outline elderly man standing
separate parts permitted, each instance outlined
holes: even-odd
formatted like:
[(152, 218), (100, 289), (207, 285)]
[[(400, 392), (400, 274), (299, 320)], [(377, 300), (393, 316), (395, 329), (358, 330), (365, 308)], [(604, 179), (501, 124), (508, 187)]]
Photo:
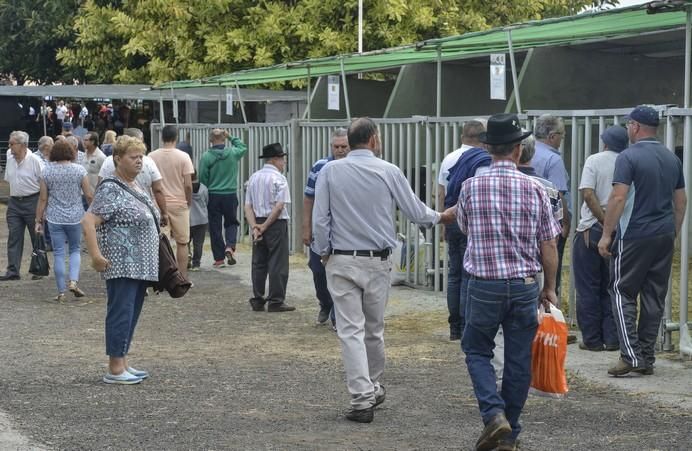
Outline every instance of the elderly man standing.
[(85, 150), (85, 157), (81, 165), (87, 170), (88, 181), (93, 191), (96, 187), (98, 183), (99, 173), (103, 164), (107, 157), (100, 149), (98, 135), (96, 132), (89, 132), (83, 137), (83, 142)]
[(203, 154), (199, 163), (198, 174), (200, 183), (207, 186), (209, 194), (208, 212), (209, 220), (209, 230), (214, 261), (213, 266), (219, 268), (225, 266), (224, 257), (229, 265), (234, 265), (236, 261), (235, 254), (238, 227), (237, 214), (238, 201), (237, 190), (238, 161), (247, 153), (247, 146), (237, 137), (230, 137), (230, 147), (226, 147), (226, 141), (229, 137), (229, 132), (218, 128), (211, 131), (210, 136), (211, 147)]
[(541, 116), (536, 120), (534, 134), (536, 139), (535, 154), (531, 162), (538, 176), (548, 180), (553, 183), (559, 192), (563, 207), (562, 230), (557, 242), (558, 256), (558, 263), (556, 281), (556, 293), (560, 293), (561, 279), (562, 259), (566, 242), (570, 232), (571, 210), (569, 187), (569, 177), (559, 149), (565, 134), (565, 126), (561, 118), (546, 114)]
[(584, 165), (579, 188), (584, 200), (581, 208), (580, 221), (577, 227), (572, 246), (572, 268), (576, 291), (576, 310), (579, 327), (582, 333), (582, 341), (579, 345), (580, 349), (591, 351), (614, 351), (619, 350), (618, 338), (612, 312), (612, 304), (608, 289), (610, 284), (609, 267), (609, 260), (599, 255), (598, 244), (602, 235), (605, 216), (605, 208), (612, 189), (612, 181), (616, 157), (628, 146), (628, 136), (625, 128), (618, 124), (605, 130), (601, 137), (605, 145), (604, 151), (587, 157)]
[(19, 280), (21, 264), (24, 246), (25, 229), (28, 229), (33, 244), (35, 240), (35, 216), (39, 195), (42, 166), (41, 159), (28, 150), (29, 136), (25, 131), (14, 131), (10, 134), (5, 175), (5, 179), (10, 185), (10, 195), (6, 212), (6, 219), (9, 231), (7, 246), (7, 255), (8, 263), (6, 273), (0, 277), (0, 281)]
[[(477, 450), (515, 449), (520, 430), (519, 417), (527, 397), (531, 378), (531, 348), (537, 327), (537, 301), (556, 303), (555, 278), (557, 263), (555, 239), (560, 231), (558, 222), (554, 219), (549, 197), (541, 185), (516, 169), (522, 151), (520, 142), (532, 132), (523, 132), (515, 114), (499, 114), (490, 117), (486, 133), (480, 136), (492, 158), (490, 169), (485, 173), (469, 179), (462, 185), (457, 212), (460, 230), (468, 236), (468, 246), (463, 265), (470, 276), (468, 289), (466, 326), (462, 338), (462, 346), (485, 428), (476, 444)], [(502, 325), (505, 343), (503, 384), (499, 393), (491, 361), (496, 333)], [(543, 269), (545, 275), (544, 286), (540, 293), (535, 277)]]
[(40, 158), (43, 167), (50, 162), (50, 154), (54, 143), (53, 139), (49, 136), (42, 136), (39, 140), (37, 146), (37, 150), (33, 152), (36, 156)]
[[(264, 167), (252, 175), (248, 182), (244, 211), (253, 237), (252, 270), (253, 297), (249, 301), (253, 311), (264, 311), (264, 306), (268, 301), (267, 312), (283, 312), (292, 311), (296, 308), (286, 304), (285, 299), (289, 270), (288, 215), (287, 207), (291, 202), (288, 182), (282, 173), (286, 164), (284, 150), (278, 142), (264, 146), (261, 158), (266, 160)], [(269, 283), (268, 295), (265, 299), (265, 285), (268, 277)]]
[(313, 218), (313, 249), (326, 263), (327, 283), (335, 306), (337, 331), (341, 345), (352, 409), (345, 415), (348, 420), (364, 423), (372, 422), (374, 415), (374, 407), (385, 401), (385, 391), (380, 382), (384, 369), (384, 312), (390, 286), (391, 251), (397, 245), (393, 217), (395, 204), (412, 222), (432, 226), (440, 222), (451, 222), (454, 217), (453, 208), (441, 214), (425, 206), (413, 193), (405, 177), (399, 168), (380, 159), (381, 144), (377, 125), (369, 118), (355, 119), (348, 130), (348, 139), (351, 150), (346, 158), (327, 163), (321, 171), (317, 182)]
[[(312, 216), (315, 194), (315, 186), (320, 170), (330, 161), (342, 159), (347, 155), (350, 149), (348, 144), (347, 129), (339, 128), (332, 133), (331, 142), (331, 155), (327, 158), (318, 160), (311, 168), (304, 192), (303, 207), (303, 221), (302, 226), (303, 242), (306, 246), (310, 246), (312, 242)], [(333, 302), (327, 286), (326, 272), (319, 255), (309, 248), (309, 266), (313, 274), (313, 281), (320, 308), (317, 318), (317, 324), (323, 324), (331, 318), (333, 327), (335, 327), (335, 314), (333, 310)]]
[[(654, 348), (662, 316), (672, 263), (675, 236), (679, 233), (686, 209), (685, 181), (681, 164), (677, 157), (656, 139), (659, 117), (658, 112), (649, 106), (640, 105), (630, 113), (627, 125), (628, 138), (632, 144), (617, 157), (612, 181), (613, 186), (606, 209), (603, 234), (597, 248), (602, 256), (612, 256), (610, 269), (613, 312), (618, 331), (621, 356), (619, 361), (607, 371), (611, 376), (621, 376), (633, 371), (647, 375), (654, 374)], [(613, 233), (617, 227), (617, 234), (613, 245)], [(639, 315), (637, 315), (637, 297), (639, 297)]]

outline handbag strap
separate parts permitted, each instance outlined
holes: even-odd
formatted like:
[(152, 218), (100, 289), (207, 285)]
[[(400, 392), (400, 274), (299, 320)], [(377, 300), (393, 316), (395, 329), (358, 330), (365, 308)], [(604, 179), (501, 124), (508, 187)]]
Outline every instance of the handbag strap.
[(150, 211), (154, 220), (157, 229), (157, 233), (160, 234), (161, 232), (159, 223), (156, 219), (157, 217), (154, 210), (150, 204), (144, 199), (142, 194), (138, 193), (116, 178), (108, 178), (101, 181), (101, 186), (105, 183), (113, 183), (119, 186), (138, 200), (147, 207)]

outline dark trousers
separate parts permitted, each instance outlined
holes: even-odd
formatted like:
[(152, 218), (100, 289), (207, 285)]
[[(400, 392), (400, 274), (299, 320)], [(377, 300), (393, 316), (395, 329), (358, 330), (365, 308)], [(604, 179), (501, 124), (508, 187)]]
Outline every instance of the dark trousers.
[(207, 228), (208, 224), (198, 224), (200, 225), (190, 226), (190, 233), (192, 248), (192, 267), (199, 267), (200, 265)]
[(150, 282), (126, 278), (106, 279), (107, 299), (107, 311), (105, 323), (106, 349), (106, 354), (111, 357), (123, 357), (127, 355), (142, 308), (147, 286)]
[(567, 238), (564, 238), (561, 233), (558, 237), (557, 247), (558, 255), (558, 262), (556, 278), (556, 292), (558, 299), (558, 306), (559, 308), (560, 300), (561, 279), (562, 267), (562, 262)]
[(8, 228), (7, 253), (7, 258), (8, 262), (6, 275), (20, 275), (21, 263), (24, 247), (25, 229), (28, 230), (32, 244), (35, 242), (35, 222), (37, 202), (39, 197), (37, 192), (35, 195), (21, 198), (11, 197), (8, 202), (6, 213), (6, 219)]
[(308, 265), (313, 274), (313, 280), (317, 297), (319, 302), (320, 308), (323, 311), (330, 311), (332, 319), (334, 319), (333, 302), (327, 286), (326, 271), (319, 255), (310, 250)]
[[(674, 233), (636, 240), (616, 240), (613, 246), (611, 264), (611, 294), (613, 302), (613, 312), (620, 342), (621, 358), (634, 367), (652, 367), (655, 361), (654, 348), (663, 312), (672, 262), (674, 247)], [(639, 296), (639, 320), (637, 324), (637, 296)]]
[(467, 238), (461, 231), (456, 223), (445, 226), (445, 238), (447, 242), (448, 252), (448, 274), (447, 297), (447, 304), (449, 313), (448, 320), (450, 331), (450, 336), (457, 336), (461, 337), (465, 323), (465, 313), (466, 295), (468, 284), (468, 274), (463, 267), (463, 262), (464, 256), (467, 246)]
[(609, 290), (610, 281), (609, 268), (609, 259), (601, 257), (598, 251), (598, 244), (602, 235), (602, 228), (599, 224), (595, 224), (585, 231), (575, 233), (572, 249), (572, 269), (576, 291), (576, 313), (584, 344), (589, 347), (614, 346), (618, 344), (618, 337), (612, 311), (612, 305)]
[(228, 194), (215, 194), (209, 193), (208, 209), (209, 229), (212, 252), (215, 261), (223, 260), (225, 256), (225, 249), (229, 247), (235, 250), (239, 223), (237, 218), (238, 199), (236, 193)]
[[(269, 226), (262, 236), (262, 239), (253, 243), (251, 276), (253, 287), (253, 300), (259, 303), (269, 302), (271, 304), (279, 304), (284, 303), (289, 271), (288, 220), (278, 220)], [(266, 218), (255, 218), (258, 224), (263, 224)], [(268, 295), (265, 299), (265, 285), (268, 277)]]

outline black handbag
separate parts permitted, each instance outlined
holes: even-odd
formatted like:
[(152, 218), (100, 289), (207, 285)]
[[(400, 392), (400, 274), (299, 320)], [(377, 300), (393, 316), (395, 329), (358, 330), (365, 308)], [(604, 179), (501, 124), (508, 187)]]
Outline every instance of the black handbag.
[(48, 276), (50, 271), (50, 267), (46, 250), (45, 238), (43, 233), (37, 233), (33, 245), (33, 249), (29, 269), (29, 273), (38, 276)]
[[(159, 270), (158, 281), (149, 283), (156, 293), (167, 291), (172, 298), (179, 298), (185, 295), (192, 285), (190, 281), (181, 274), (178, 268), (176, 259), (170, 243), (166, 235), (161, 233), (160, 227), (157, 220), (155, 221), (159, 238)], [(116, 184), (129, 193), (138, 200), (148, 207), (155, 220), (157, 216), (150, 205), (142, 196), (131, 189), (126, 185), (113, 177), (102, 181), (101, 183), (111, 182)]]

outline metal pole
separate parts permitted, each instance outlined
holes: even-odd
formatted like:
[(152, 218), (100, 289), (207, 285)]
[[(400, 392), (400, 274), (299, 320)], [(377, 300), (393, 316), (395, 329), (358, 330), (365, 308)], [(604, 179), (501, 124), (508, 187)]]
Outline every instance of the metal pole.
[(516, 102), (517, 112), (519, 114), (522, 112), (520, 95), (519, 90), (519, 86), (516, 67), (513, 49), (511, 34), (511, 29), (508, 29), (507, 32), (508, 46), (511, 65), (511, 69)]
[(159, 103), (160, 109), (159, 116), (160, 114), (160, 119), (161, 127), (163, 127), (167, 124), (165, 124), (164, 104), (162, 93), (160, 93)]
[(442, 94), (441, 90), (442, 78), (442, 67), (441, 50), (441, 46), (438, 45), (437, 50), (437, 70), (436, 93), (436, 117), (440, 118), (441, 114), (441, 110)]
[(238, 82), (237, 83), (237, 80), (235, 81), (238, 98), (241, 108), (241, 110), (244, 122), (245, 123), (247, 124), (247, 119), (243, 101), (242, 98)]
[(684, 94), (684, 108), (690, 108), (690, 76), (691, 64), (692, 38), (692, 8), (688, 4), (686, 11), (685, 45), (685, 74), (684, 81), (685, 79)]
[(217, 105), (217, 123), (221, 125), (221, 104), (223, 96), (224, 90), (223, 92), (223, 88), (220, 84), (219, 87), (219, 95)]
[(42, 113), (43, 119), (43, 125), (44, 135), (47, 135), (46, 114), (47, 116), (47, 105), (45, 100), (43, 100), (43, 110), (42, 108), (43, 115)]
[(363, 0), (359, 0), (358, 3), (358, 53), (363, 53)]
[(307, 120), (310, 121), (311, 119), (311, 74), (310, 65), (308, 65), (307, 68)]
[(350, 121), (351, 120), (350, 105), (349, 106), (348, 88), (346, 82), (346, 78), (344, 66), (343, 62), (343, 58), (341, 58), (340, 61), (341, 73), (343, 86), (345, 106), (346, 106), (347, 119)]
[(515, 101), (516, 93), (518, 93), (519, 88), (523, 82), (526, 73), (534, 53), (534, 48), (530, 48), (527, 53), (522, 64), (522, 67), (519, 73), (518, 78), (517, 86), (513, 89), (505, 108), (505, 113), (509, 113), (511, 110), (511, 106)]

